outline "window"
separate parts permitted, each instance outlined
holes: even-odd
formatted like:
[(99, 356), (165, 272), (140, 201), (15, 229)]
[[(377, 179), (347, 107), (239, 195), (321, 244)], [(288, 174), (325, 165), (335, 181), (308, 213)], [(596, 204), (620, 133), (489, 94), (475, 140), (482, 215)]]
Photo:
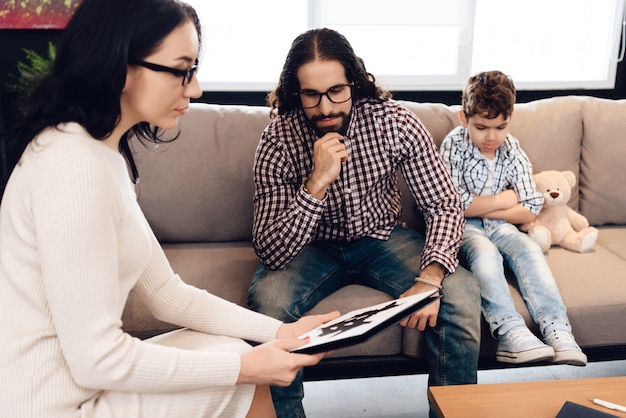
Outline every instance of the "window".
[(392, 90), (460, 90), (468, 76), (482, 70), (499, 69), (512, 76), (518, 89), (597, 89), (614, 87), (617, 61), (623, 57), (624, 7), (625, 0), (438, 0), (434, 1), (396, 0), (287, 0), (275, 0), (270, 4), (253, 0), (231, 0), (227, 2), (186, 0), (195, 6), (204, 24), (204, 42), (199, 77), (203, 89), (217, 91), (269, 91), (275, 86), (291, 42), (298, 34), (315, 27), (328, 27), (338, 30), (348, 38), (358, 55), (364, 59), (368, 70), (386, 87)]
[(539, 89), (614, 88), (615, 76), (624, 19), (623, 0), (608, 1), (584, 0), (530, 0), (506, 2), (506, 17), (502, 16), (504, 2), (495, 0), (477, 0), (473, 46), (472, 72), (497, 68), (512, 76), (518, 88)]

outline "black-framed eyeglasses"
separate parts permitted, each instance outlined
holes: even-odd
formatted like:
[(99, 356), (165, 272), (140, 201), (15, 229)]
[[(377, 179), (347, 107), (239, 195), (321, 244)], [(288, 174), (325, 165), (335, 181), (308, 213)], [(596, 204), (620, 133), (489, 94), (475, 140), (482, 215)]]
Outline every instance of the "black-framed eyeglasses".
[(321, 93), (314, 90), (303, 90), (295, 94), (300, 96), (303, 109), (308, 109), (317, 107), (321, 102), (322, 97), (325, 96), (333, 103), (337, 104), (346, 102), (352, 98), (352, 90), (353, 84), (341, 84), (330, 87), (326, 92)]
[(198, 62), (197, 59), (194, 65), (184, 70), (161, 65), (147, 62), (145, 61), (134, 61), (130, 64), (138, 65), (149, 69), (153, 71), (162, 72), (166, 72), (182, 78), (182, 86), (186, 86), (189, 85), (194, 75), (198, 69)]

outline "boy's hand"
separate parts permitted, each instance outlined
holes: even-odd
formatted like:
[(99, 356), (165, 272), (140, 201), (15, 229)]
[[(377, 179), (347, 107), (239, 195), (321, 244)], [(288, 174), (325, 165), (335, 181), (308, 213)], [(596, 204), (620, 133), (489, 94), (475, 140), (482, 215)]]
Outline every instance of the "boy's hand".
[(496, 195), (499, 203), (497, 210), (504, 210), (512, 208), (518, 205), (519, 202), (517, 194), (512, 189), (508, 189)]

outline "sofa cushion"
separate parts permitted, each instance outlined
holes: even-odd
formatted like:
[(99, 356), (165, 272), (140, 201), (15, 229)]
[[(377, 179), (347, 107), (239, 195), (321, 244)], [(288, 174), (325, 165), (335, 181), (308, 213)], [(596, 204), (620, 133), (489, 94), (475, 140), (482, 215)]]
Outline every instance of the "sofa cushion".
[[(582, 120), (582, 97), (568, 96), (534, 101), (529, 103), (516, 104), (511, 122), (510, 131), (519, 141), (522, 148), (528, 156), (533, 166), (533, 173), (548, 170), (572, 170), (578, 178), (583, 133)], [(572, 197), (569, 203), (572, 208), (578, 209), (578, 186), (572, 190)]]
[[(259, 265), (259, 261), (249, 242), (231, 242), (227, 243), (203, 243), (169, 244), (163, 245), (165, 253), (174, 271), (186, 282), (242, 306), (246, 306), (247, 293), (254, 272)], [(154, 318), (135, 294), (131, 292), (122, 318), (125, 330), (133, 335), (144, 338), (174, 329), (178, 327), (165, 323)]]
[[(137, 188), (138, 200), (158, 239), (162, 242), (209, 242), (251, 240), (253, 212), (253, 189), (252, 169), (255, 150), (264, 129), (270, 121), (268, 108), (260, 106), (223, 106), (193, 103), (182, 118), (179, 138), (170, 143), (160, 144), (156, 150), (147, 149), (140, 144), (134, 143), (135, 158), (141, 178)], [(168, 132), (170, 138), (177, 132)]]
[(444, 104), (436, 103), (419, 103), (408, 101), (398, 101), (404, 106), (416, 114), (429, 131), (437, 147), (439, 147), (447, 134), (459, 124), (458, 113), (460, 106), (448, 106)]
[[(260, 263), (249, 242), (233, 242), (231, 243), (208, 243), (168, 244), (164, 245), (166, 255), (174, 271), (186, 282), (242, 306), (246, 306), (247, 294), (253, 274)], [(308, 314), (325, 313), (340, 309), (342, 314), (357, 309), (391, 300), (390, 296), (382, 292), (361, 285), (350, 285), (340, 289), (316, 305)], [(139, 299), (132, 292), (123, 315), (124, 329), (131, 334), (143, 338), (169, 331), (179, 327), (155, 319)], [(331, 357), (346, 357), (358, 355), (393, 355), (401, 353), (402, 329), (399, 325), (395, 325), (372, 337), (362, 344), (341, 349), (332, 353)]]
[(626, 104), (626, 100), (610, 100), (589, 97), (583, 104), (584, 129), (581, 166), (580, 187), (581, 198), (580, 209), (592, 225), (619, 224), (626, 224), (626, 166)]
[[(626, 324), (623, 319), (626, 296), (626, 276), (620, 273), (626, 271), (626, 260), (600, 244), (604, 234), (611, 235), (609, 229), (601, 229), (598, 241), (590, 253), (577, 253), (556, 247), (549, 250), (546, 256), (558, 286), (577, 341), (582, 348), (618, 345), (623, 344), (626, 333)], [(528, 324), (532, 324), (536, 330), (520, 293), (516, 290), (513, 295), (516, 307)], [(623, 236), (624, 228), (614, 232)], [(517, 287), (513, 284), (512, 289)]]
[[(622, 259), (626, 261), (626, 226), (620, 225), (622, 226), (609, 226), (599, 227), (599, 233), (596, 244), (604, 248)], [(624, 284), (626, 287), (626, 279), (625, 280)]]

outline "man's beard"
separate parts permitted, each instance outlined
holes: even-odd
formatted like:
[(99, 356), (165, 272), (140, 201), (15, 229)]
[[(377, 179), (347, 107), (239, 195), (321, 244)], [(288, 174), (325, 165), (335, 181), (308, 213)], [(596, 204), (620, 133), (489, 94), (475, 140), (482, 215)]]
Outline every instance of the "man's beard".
[[(348, 126), (350, 119), (351, 112), (347, 114), (343, 112), (339, 112), (337, 113), (332, 113), (328, 115), (318, 115), (314, 116), (310, 119), (310, 123), (317, 136), (321, 137), (327, 133), (332, 132), (339, 132), (342, 136), (346, 134)], [(327, 127), (320, 128), (317, 124), (317, 122), (327, 118), (342, 118), (341, 126), (337, 129), (331, 126)]]

